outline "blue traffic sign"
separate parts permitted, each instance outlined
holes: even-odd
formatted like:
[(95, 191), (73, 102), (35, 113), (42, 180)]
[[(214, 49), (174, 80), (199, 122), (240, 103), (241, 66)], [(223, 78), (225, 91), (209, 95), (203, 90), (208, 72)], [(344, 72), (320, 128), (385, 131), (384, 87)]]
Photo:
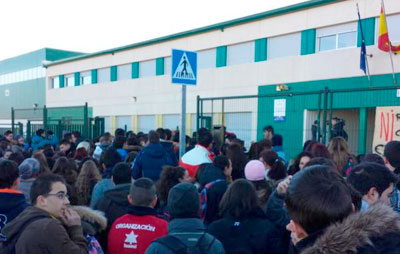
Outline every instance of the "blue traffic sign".
[(171, 72), (172, 83), (186, 85), (196, 85), (197, 81), (197, 52), (188, 51), (173, 49), (172, 52), (172, 74)]

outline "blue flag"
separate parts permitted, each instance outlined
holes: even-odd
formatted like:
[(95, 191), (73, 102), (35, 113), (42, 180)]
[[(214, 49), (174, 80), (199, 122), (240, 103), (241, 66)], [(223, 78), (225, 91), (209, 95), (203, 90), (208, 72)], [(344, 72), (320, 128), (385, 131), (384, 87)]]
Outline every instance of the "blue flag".
[(358, 12), (358, 18), (359, 28), (361, 32), (361, 43), (360, 60), (360, 69), (364, 71), (365, 74), (367, 74), (366, 58), (367, 54), (366, 51), (366, 47), (363, 33), (362, 24), (360, 16), (359, 10), (357, 10)]
[(363, 39), (361, 44), (360, 61), (360, 69), (362, 69), (363, 70), (365, 74), (367, 74), (366, 71), (366, 47), (365, 42)]

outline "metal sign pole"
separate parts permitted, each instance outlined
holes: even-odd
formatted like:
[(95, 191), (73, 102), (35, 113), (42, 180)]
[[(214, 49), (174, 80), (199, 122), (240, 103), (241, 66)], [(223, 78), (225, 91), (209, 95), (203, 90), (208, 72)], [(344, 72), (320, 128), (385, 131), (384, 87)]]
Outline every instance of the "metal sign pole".
[(182, 157), (185, 153), (186, 149), (186, 85), (182, 85), (182, 96), (181, 115), (181, 120), (180, 129), (179, 136), (180, 134), (179, 141), (179, 157), (182, 158)]
[(179, 158), (182, 158), (186, 151), (186, 86), (184, 85), (182, 85), (182, 105), (181, 120), (181, 124), (179, 132)]

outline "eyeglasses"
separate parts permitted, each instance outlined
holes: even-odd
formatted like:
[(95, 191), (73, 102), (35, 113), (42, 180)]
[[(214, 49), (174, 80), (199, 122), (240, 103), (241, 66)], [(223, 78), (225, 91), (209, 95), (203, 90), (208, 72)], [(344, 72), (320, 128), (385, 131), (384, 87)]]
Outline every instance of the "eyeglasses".
[(55, 196), (60, 199), (62, 200), (69, 199), (69, 196), (66, 194), (62, 192), (57, 192), (59, 193), (51, 194), (51, 193), (44, 195), (47, 196)]

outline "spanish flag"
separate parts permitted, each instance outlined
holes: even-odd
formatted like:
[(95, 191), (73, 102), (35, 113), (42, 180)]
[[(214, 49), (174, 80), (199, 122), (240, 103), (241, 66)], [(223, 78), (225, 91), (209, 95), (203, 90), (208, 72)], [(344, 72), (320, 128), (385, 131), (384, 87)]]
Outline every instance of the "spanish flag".
[(388, 52), (389, 50), (389, 45), (391, 46), (390, 50), (393, 52), (399, 53), (400, 51), (400, 45), (394, 46), (391, 43), (389, 39), (388, 31), (386, 21), (385, 13), (383, 5), (382, 5), (380, 14), (378, 43), (378, 48), (383, 51)]

